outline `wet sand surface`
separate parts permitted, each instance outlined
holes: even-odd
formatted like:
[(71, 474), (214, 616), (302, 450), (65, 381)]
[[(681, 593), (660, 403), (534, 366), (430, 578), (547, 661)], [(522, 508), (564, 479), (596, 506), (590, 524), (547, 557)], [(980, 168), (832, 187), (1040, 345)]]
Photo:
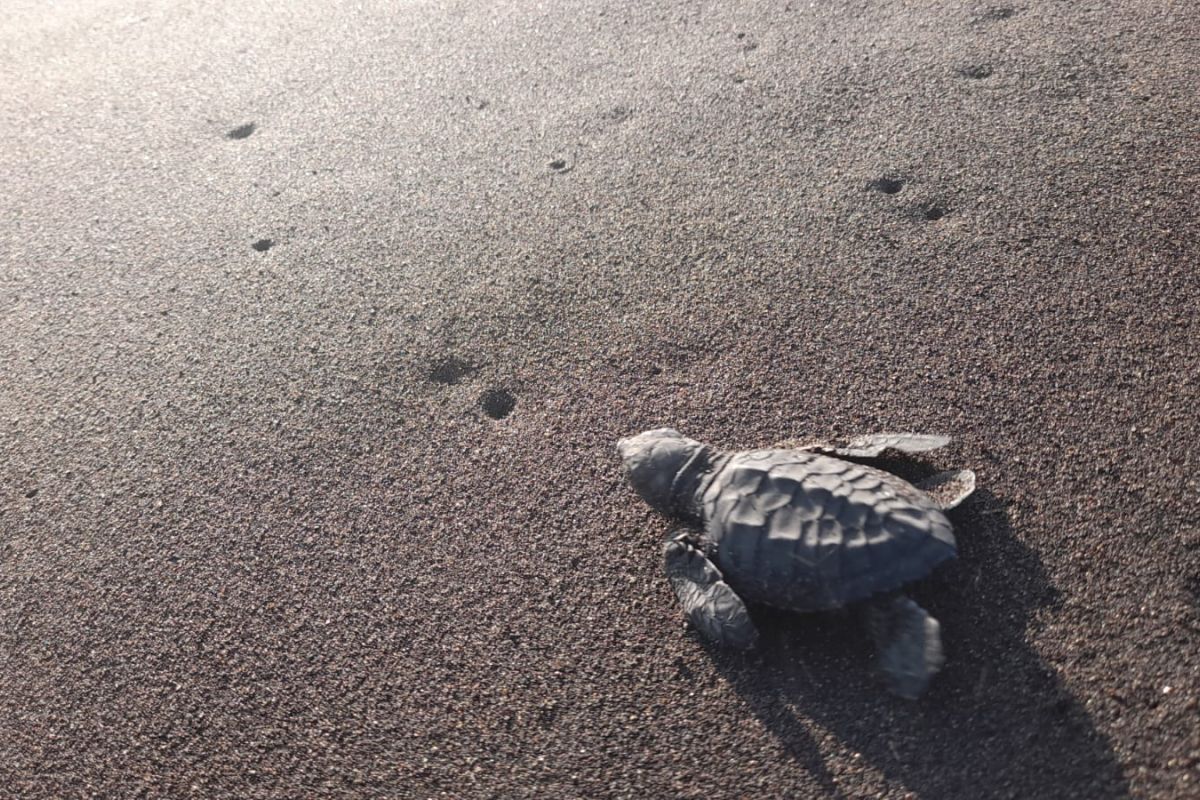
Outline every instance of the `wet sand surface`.
[[(1115, 2), (410, 3), (22, 2), (0, 24), (0, 368), (0, 792), (10, 797), (897, 798), (1185, 798), (1200, 792), (1200, 460), (1200, 281), (1200, 8), (1193, 3)], [(757, 612), (765, 646), (750, 657), (711, 652), (684, 626), (659, 564), (665, 525), (623, 483), (614, 448), (617, 437), (666, 423), (723, 448), (886, 430), (942, 431), (956, 438), (933, 462), (976, 469), (982, 490), (955, 514), (961, 556), (914, 591), (943, 624), (947, 667), (918, 703), (888, 697), (872, 672), (872, 649), (851, 615), (812, 618)]]

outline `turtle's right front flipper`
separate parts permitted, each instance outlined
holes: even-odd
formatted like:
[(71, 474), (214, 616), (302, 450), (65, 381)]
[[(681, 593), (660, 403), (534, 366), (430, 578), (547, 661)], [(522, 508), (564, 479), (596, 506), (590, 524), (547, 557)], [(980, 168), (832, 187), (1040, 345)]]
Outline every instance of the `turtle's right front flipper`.
[(890, 453), (913, 454), (926, 452), (946, 446), (950, 441), (949, 437), (938, 435), (907, 433), (883, 433), (859, 436), (845, 443), (831, 442), (812, 442), (796, 446), (795, 449), (806, 450), (823, 454), (849, 458), (872, 459), (883, 457)]
[(664, 555), (666, 574), (690, 622), (708, 639), (718, 644), (739, 649), (751, 649), (756, 642), (758, 634), (743, 602), (724, 580), (719, 570), (699, 549), (679, 537), (674, 537), (665, 544)]

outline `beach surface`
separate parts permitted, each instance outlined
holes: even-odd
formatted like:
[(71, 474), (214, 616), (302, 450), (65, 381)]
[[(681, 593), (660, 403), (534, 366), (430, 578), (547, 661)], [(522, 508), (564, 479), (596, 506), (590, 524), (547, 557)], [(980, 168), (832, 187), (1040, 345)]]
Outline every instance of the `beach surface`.
[[(0, 795), (17, 798), (1196, 798), (1200, 783), (1200, 5), (1189, 2), (935, 2), (264, 2), (9, 0), (0, 29)], [(750, 656), (714, 652), (686, 628), (660, 566), (667, 526), (623, 482), (616, 439), (666, 424), (723, 449), (899, 429), (952, 435), (930, 466), (974, 468), (981, 490), (954, 514), (960, 556), (913, 590), (942, 624), (947, 666), (919, 702), (890, 697), (874, 672), (874, 652), (852, 613), (810, 617), (755, 611), (764, 644)]]

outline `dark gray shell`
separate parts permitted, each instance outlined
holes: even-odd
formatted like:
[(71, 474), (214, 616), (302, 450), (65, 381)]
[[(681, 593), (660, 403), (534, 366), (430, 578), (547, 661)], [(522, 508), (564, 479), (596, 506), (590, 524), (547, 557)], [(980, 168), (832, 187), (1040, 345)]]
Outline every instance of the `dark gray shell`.
[(707, 541), (716, 547), (716, 561), (729, 584), (746, 600), (802, 612), (837, 608), (925, 577), (936, 565), (955, 556), (956, 546), (951, 524), (928, 496), (901, 478), (878, 469), (814, 453), (794, 450), (766, 450), (732, 454), (720, 464), (699, 496)]

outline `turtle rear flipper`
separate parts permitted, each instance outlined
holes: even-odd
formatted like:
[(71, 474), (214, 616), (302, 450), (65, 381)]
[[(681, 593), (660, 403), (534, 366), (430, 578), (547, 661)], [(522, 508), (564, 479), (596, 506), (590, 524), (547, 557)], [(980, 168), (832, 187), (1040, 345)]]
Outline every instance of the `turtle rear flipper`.
[(879, 664), (891, 691), (901, 697), (913, 700), (922, 694), (944, 663), (939, 623), (911, 599), (901, 595), (872, 602), (868, 608), (868, 621), (872, 637), (879, 652)]
[(808, 451), (851, 458), (869, 459), (881, 457), (889, 451), (907, 454), (926, 452), (946, 446), (951, 442), (949, 437), (938, 435), (907, 433), (882, 433), (856, 437), (845, 444), (821, 442), (808, 443), (794, 448)]
[(665, 543), (664, 560), (667, 577), (689, 620), (704, 637), (720, 645), (744, 650), (752, 648), (757, 640), (758, 633), (742, 600), (723, 579), (719, 570), (699, 549), (683, 540), (673, 539)]
[(976, 485), (976, 477), (974, 471), (969, 470), (952, 470), (939, 473), (917, 482), (914, 485), (926, 493), (942, 511), (947, 511), (957, 507), (975, 491)]

